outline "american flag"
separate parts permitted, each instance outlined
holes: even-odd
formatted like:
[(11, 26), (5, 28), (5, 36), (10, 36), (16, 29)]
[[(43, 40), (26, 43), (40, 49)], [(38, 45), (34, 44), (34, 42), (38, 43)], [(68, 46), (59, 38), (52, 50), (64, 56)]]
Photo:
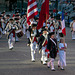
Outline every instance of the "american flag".
[(36, 0), (28, 0), (28, 4), (27, 13), (27, 24), (30, 25), (30, 21), (33, 17), (34, 19), (34, 16), (38, 14), (38, 11), (37, 4)]

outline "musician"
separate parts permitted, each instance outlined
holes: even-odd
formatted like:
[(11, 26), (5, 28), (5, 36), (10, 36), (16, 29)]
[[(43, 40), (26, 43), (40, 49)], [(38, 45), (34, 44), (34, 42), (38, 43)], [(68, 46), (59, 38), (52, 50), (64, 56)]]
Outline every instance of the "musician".
[(49, 49), (51, 59), (47, 64), (48, 68), (50, 68), (50, 63), (51, 65), (51, 70), (54, 71), (55, 71), (54, 65), (54, 61), (56, 57), (57, 53), (57, 40), (53, 37), (55, 37), (54, 32), (53, 32), (49, 33), (49, 35), (51, 37), (48, 38), (47, 49)]
[[(56, 20), (56, 26), (57, 24), (56, 31), (57, 35), (56, 36), (58, 42), (59, 42), (62, 34), (63, 37), (61, 26), (61, 16), (58, 14), (57, 13)], [(61, 35), (60, 36), (60, 34), (61, 34)]]
[(72, 35), (72, 40), (75, 40), (75, 15), (73, 18), (72, 27), (71, 25)]
[(2, 24), (2, 15), (0, 15), (0, 39), (2, 36), (3, 27)]
[(8, 33), (8, 40), (9, 50), (12, 50), (15, 42), (15, 30), (19, 29), (18, 28), (14, 23), (13, 25), (13, 19), (10, 19), (8, 24), (7, 25), (5, 29), (5, 34)]
[[(19, 21), (19, 18), (15, 18), (14, 24), (19, 28), (17, 29), (22, 29), (21, 25)], [(15, 34), (16, 38), (16, 42), (17, 42), (19, 41), (19, 37), (18, 39), (17, 34)]]
[(46, 51), (48, 39), (48, 32), (46, 31), (49, 31), (45, 28), (43, 28), (42, 32), (43, 30), (43, 33), (38, 40), (39, 50), (42, 51), (41, 61), (43, 64), (44, 65), (48, 64), (47, 63), (47, 55)]
[(39, 35), (39, 33), (37, 29), (35, 28), (37, 28), (37, 24), (35, 23), (33, 23), (32, 26), (32, 28), (30, 32), (30, 39), (31, 45), (30, 43), (31, 53), (31, 61), (34, 62), (35, 62), (35, 53), (38, 47), (37, 46), (37, 39)]
[(10, 17), (9, 13), (7, 16), (6, 14), (6, 24), (9, 23)]
[(27, 35), (28, 42), (27, 46), (31, 45), (30, 44), (30, 34), (32, 33), (30, 33), (32, 29), (32, 25), (34, 21), (33, 17), (30, 21), (30, 25), (27, 25), (26, 32), (26, 37)]
[(21, 25), (23, 28), (23, 32), (25, 36), (26, 33), (27, 24), (26, 21), (27, 21), (26, 18), (26, 14), (23, 14), (21, 20)]
[(6, 14), (5, 16), (6, 12), (4, 11), (0, 14), (3, 16), (2, 19), (6, 19), (5, 18)]
[(51, 15), (50, 25), (49, 29), (50, 31), (48, 32), (55, 32), (55, 25), (54, 27), (55, 23), (54, 17), (55, 16)]
[(5, 20), (5, 26), (4, 30), (6, 28), (7, 24), (8, 24), (10, 19), (10, 15), (8, 14), (7, 13)]

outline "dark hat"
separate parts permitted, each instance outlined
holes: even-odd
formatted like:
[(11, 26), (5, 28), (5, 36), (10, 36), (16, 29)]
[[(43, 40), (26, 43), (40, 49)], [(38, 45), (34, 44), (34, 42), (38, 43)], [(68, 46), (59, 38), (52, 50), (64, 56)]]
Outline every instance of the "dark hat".
[(13, 21), (13, 18), (10, 18), (10, 21)]
[(48, 31), (45, 27), (42, 31)]
[(24, 14), (26, 13), (22, 14), (22, 16), (27, 14)]
[(73, 20), (75, 20), (75, 16), (74, 15)]
[(6, 17), (10, 17), (9, 13), (7, 16), (6, 14)]
[(48, 29), (48, 26), (44, 26), (43, 25), (42, 30), (44, 29)]
[(37, 27), (37, 22), (33, 22), (32, 25), (32, 27)]
[(61, 18), (60, 14), (57, 14), (56, 16), (56, 20), (60, 20)]
[(32, 24), (32, 27), (37, 27), (37, 24)]
[(0, 14), (4, 14), (6, 12), (4, 11)]
[(19, 20), (19, 18), (15, 18), (15, 20)]
[(40, 17), (35, 17), (35, 20), (38, 20), (39, 18)]
[(52, 17), (50, 18), (54, 18), (54, 15), (53, 14), (49, 15)]
[(54, 32), (50, 32), (49, 35), (50, 36), (54, 35), (56, 33)]
[(28, 15), (26, 13), (22, 13), (21, 16)]
[(3, 17), (1, 14), (0, 17)]
[(47, 28), (43, 28), (42, 31), (43, 32), (44, 31), (48, 31), (48, 29)]
[(15, 14), (17, 13), (21, 13), (20, 12), (19, 10), (16, 10)]

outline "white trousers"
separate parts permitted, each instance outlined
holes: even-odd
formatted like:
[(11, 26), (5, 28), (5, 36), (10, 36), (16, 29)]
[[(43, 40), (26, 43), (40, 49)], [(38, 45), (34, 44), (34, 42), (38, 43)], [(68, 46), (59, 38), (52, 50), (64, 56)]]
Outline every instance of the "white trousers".
[(57, 33), (56, 37), (58, 42), (60, 41), (59, 31), (57, 31)]
[(2, 36), (2, 28), (0, 28), (0, 39)]
[(49, 67), (51, 64), (51, 69), (54, 69), (54, 60), (56, 59), (51, 58), (51, 59), (47, 64)]
[(30, 32), (27, 30), (26, 34), (27, 38), (30, 38)]
[(75, 32), (72, 32), (72, 39), (75, 39)]
[(9, 49), (13, 48), (15, 41), (15, 37), (13, 37), (13, 34), (10, 34), (8, 41), (8, 43)]
[(18, 39), (17, 34), (15, 34), (16, 39), (15, 40), (15, 41), (19, 41), (19, 37)]
[(42, 55), (41, 60), (43, 63), (44, 65), (46, 63), (47, 59), (47, 52), (45, 52), (46, 48), (47, 47), (42, 47)]
[(5, 27), (5, 23), (2, 23), (3, 27), (4, 30)]
[(23, 33), (25, 36), (26, 32), (26, 27), (23, 23)]
[(34, 61), (35, 59), (35, 54), (36, 50), (38, 47), (37, 48), (37, 43), (35, 41), (33, 44), (32, 42), (30, 46), (31, 50), (31, 61)]

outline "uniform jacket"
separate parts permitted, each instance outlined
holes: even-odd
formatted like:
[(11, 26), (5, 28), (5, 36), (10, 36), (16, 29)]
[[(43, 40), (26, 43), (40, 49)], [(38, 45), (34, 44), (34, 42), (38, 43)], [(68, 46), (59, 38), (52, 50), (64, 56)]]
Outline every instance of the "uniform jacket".
[(38, 40), (39, 50), (43, 47), (44, 40), (45, 41), (48, 39), (44, 39), (46, 38), (42, 35), (41, 35)]
[(56, 45), (49, 39), (51, 38), (48, 38), (47, 49), (49, 49), (50, 53), (50, 57), (53, 58), (55, 58), (57, 54), (58, 49), (57, 48), (57, 40), (55, 39), (53, 39), (56, 44)]

